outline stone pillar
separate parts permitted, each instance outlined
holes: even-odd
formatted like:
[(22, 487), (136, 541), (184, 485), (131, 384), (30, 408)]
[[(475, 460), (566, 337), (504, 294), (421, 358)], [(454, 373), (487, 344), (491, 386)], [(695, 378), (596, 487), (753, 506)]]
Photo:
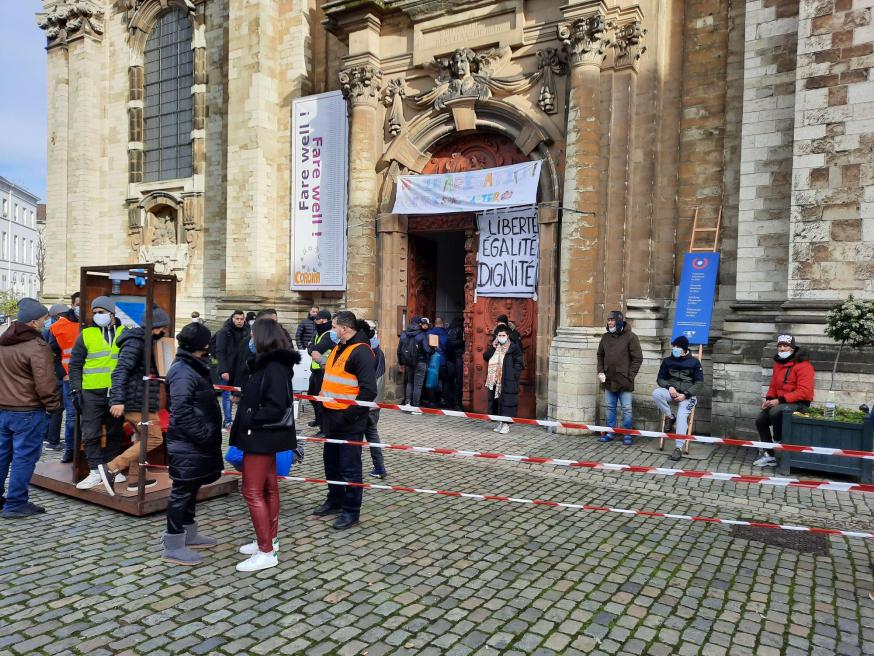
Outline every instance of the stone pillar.
[(398, 308), (406, 305), (406, 296), (407, 286), (406, 271), (408, 263), (407, 229), (407, 216), (384, 213), (377, 217), (378, 249), (378, 271), (379, 307), (376, 316), (381, 345), (386, 355), (386, 398), (396, 400), (398, 392), (403, 393), (399, 386), (404, 381), (394, 354), (399, 341), (398, 326)]
[(558, 35), (568, 52), (570, 80), (564, 189), (562, 201), (561, 240), (559, 283), (559, 327), (551, 348), (549, 373), (549, 415), (570, 420), (592, 420), (595, 416), (598, 392), (595, 363), (596, 351), (602, 329), (603, 311), (599, 299), (598, 278), (603, 266), (603, 248), (599, 225), (601, 218), (599, 203), (601, 189), (600, 170), (601, 166), (600, 73), (608, 42), (604, 4), (590, 2), (563, 8), (568, 22), (558, 25)]
[[(254, 305), (264, 300), (275, 272), (277, 192), (276, 163), (279, 157), (278, 113), (280, 104), (276, 80), (279, 74), (276, 43), (277, 31), (284, 27), (277, 14), (277, 3), (261, 0), (229, 0), (227, 107), (227, 217), (226, 226), (225, 291), (228, 308), (243, 303)], [(288, 207), (281, 209), (287, 215)]]
[(349, 183), (347, 245), (347, 284), (346, 307), (362, 318), (375, 317), (377, 293), (376, 234), (377, 189), (378, 177), (375, 171), (375, 164), (379, 156), (381, 126), (378, 111), (379, 92), (383, 73), (375, 62), (350, 65), (339, 72), (341, 88), (350, 108), (350, 130)]

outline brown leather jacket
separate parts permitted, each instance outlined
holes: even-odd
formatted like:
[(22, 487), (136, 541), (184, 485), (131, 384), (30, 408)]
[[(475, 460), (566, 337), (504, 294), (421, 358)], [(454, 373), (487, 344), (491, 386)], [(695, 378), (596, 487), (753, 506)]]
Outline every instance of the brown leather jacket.
[(18, 411), (30, 411), (42, 409), (51, 413), (61, 407), (54, 367), (54, 359), (51, 349), (36, 330), (30, 326), (16, 321), (0, 337), (0, 409)]

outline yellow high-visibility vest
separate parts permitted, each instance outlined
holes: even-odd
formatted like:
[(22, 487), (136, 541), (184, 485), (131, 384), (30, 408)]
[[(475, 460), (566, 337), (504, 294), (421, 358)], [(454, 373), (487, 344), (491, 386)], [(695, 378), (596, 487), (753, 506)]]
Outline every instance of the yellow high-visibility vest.
[(111, 388), (111, 375), (117, 365), (119, 349), (118, 340), (124, 329), (124, 325), (116, 328), (115, 338), (111, 346), (103, 337), (102, 329), (98, 327), (88, 327), (81, 332), (87, 353), (83, 369), (82, 388), (88, 390)]

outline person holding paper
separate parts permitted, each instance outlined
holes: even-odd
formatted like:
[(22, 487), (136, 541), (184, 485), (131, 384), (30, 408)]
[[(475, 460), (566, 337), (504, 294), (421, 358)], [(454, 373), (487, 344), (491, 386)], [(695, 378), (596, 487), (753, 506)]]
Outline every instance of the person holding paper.
[[(511, 329), (505, 325), (499, 325), (495, 331), (495, 337), (483, 353), (483, 357), (488, 366), (487, 378), (484, 386), (488, 389), (489, 407), (489, 414), (516, 417), (518, 408), (519, 381), (524, 364), (522, 351), (519, 345), (510, 339)], [(509, 431), (509, 423), (499, 422), (494, 431), (506, 435)]]

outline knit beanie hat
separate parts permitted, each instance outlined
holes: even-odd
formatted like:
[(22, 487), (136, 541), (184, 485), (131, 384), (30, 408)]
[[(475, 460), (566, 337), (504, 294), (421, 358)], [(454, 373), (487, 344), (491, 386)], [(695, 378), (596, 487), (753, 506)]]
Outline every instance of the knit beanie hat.
[(177, 336), (177, 340), (179, 347), (186, 351), (191, 352), (205, 350), (208, 348), (212, 335), (210, 330), (203, 323), (190, 323), (183, 327)]
[(49, 314), (48, 309), (37, 300), (29, 297), (23, 297), (18, 303), (18, 308), (17, 321), (21, 323), (28, 323), (46, 316)]
[(116, 311), (116, 306), (113, 300), (106, 296), (99, 296), (92, 301), (91, 307), (92, 311), (99, 308), (107, 311), (114, 314)]
[(152, 328), (159, 328), (169, 326), (171, 322), (168, 314), (158, 306), (154, 306), (152, 312)]
[(49, 309), (49, 314), (52, 318), (69, 310), (68, 306), (64, 304), (53, 304)]

